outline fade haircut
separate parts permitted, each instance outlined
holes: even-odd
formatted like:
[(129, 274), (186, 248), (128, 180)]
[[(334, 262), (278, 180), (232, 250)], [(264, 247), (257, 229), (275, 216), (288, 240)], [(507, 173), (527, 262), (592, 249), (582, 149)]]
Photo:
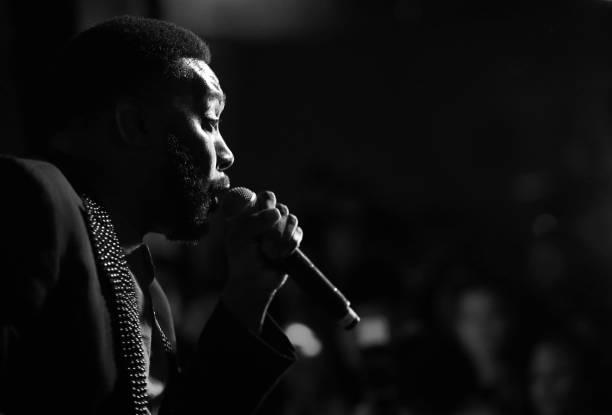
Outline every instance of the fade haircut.
[(179, 63), (180, 58), (194, 58), (210, 63), (210, 51), (206, 43), (195, 33), (171, 23), (153, 19), (131, 16), (120, 16), (97, 25), (81, 33), (71, 40), (62, 52), (52, 70), (56, 75), (55, 92), (52, 98), (58, 105), (54, 105), (53, 118), (50, 132), (54, 132), (66, 126), (71, 120), (109, 107), (121, 96), (140, 96), (153, 93), (160, 87), (159, 83), (166, 79), (183, 75), (185, 70)]

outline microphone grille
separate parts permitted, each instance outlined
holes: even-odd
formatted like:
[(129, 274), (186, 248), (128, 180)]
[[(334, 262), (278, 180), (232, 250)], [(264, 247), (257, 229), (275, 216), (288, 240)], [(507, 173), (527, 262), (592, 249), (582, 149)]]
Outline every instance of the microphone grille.
[(256, 199), (255, 193), (249, 189), (244, 187), (234, 187), (226, 191), (222, 197), (221, 208), (225, 216), (231, 217), (239, 213), (244, 209), (252, 205)]

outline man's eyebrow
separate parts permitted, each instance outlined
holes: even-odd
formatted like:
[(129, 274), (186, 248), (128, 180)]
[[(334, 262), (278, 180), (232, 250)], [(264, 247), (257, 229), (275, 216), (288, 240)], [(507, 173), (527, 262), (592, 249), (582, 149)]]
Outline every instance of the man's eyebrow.
[(218, 99), (221, 103), (225, 103), (227, 98), (225, 93), (221, 92), (221, 93), (215, 91), (211, 91), (209, 90), (207, 95), (210, 97)]
[(219, 91), (219, 87), (214, 85), (210, 85), (204, 80), (201, 77), (195, 76), (191, 79), (191, 88), (196, 90), (196, 94), (198, 95), (198, 99), (202, 99), (207, 101), (212, 98), (217, 99), (224, 104), (227, 99), (226, 95), (223, 91)]

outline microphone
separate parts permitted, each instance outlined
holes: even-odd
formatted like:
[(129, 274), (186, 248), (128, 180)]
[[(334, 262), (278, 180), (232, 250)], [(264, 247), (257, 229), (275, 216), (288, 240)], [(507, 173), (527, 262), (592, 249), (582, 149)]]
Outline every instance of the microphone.
[[(300, 288), (322, 307), (328, 316), (337, 321), (340, 326), (347, 330), (354, 328), (361, 319), (350, 306), (350, 302), (346, 298), (328, 279), (298, 247), (288, 256), (280, 260), (269, 260), (280, 271), (290, 275)], [(224, 215), (230, 217), (249, 207), (255, 206), (256, 196), (250, 189), (242, 187), (235, 187), (224, 192), (221, 203), (222, 210)]]

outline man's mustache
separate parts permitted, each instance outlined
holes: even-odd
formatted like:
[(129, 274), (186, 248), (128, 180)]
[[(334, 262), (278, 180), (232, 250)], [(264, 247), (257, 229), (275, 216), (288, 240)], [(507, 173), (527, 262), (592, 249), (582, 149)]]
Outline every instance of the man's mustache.
[(227, 190), (230, 186), (230, 180), (228, 176), (223, 176), (223, 177), (212, 182), (211, 183), (209, 189), (209, 193), (214, 194), (218, 193), (224, 190)]

